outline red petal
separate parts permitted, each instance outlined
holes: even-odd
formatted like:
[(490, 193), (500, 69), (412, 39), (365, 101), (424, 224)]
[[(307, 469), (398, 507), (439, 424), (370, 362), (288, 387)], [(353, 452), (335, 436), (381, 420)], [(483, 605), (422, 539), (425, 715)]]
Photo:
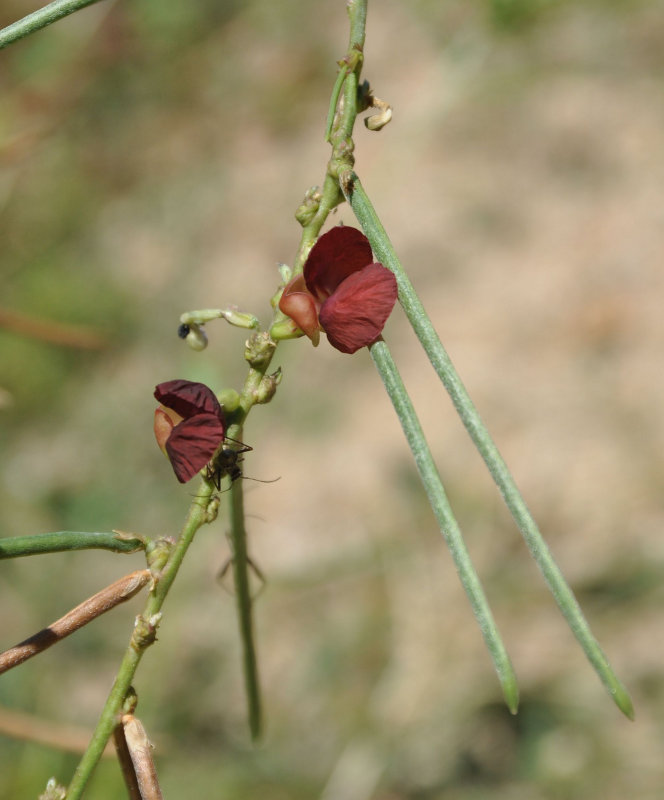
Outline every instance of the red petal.
[(154, 394), (155, 398), (167, 408), (172, 409), (184, 419), (203, 412), (215, 414), (219, 419), (223, 419), (223, 413), (216, 397), (210, 388), (203, 384), (184, 380), (173, 380), (157, 385)]
[(174, 428), (166, 443), (166, 451), (178, 480), (182, 483), (189, 481), (206, 465), (223, 440), (225, 432), (224, 425), (216, 414), (201, 413), (183, 421)]
[(348, 277), (321, 307), (319, 316), (322, 325), (331, 344), (341, 352), (352, 353), (363, 347), (373, 343), (379, 337), (396, 301), (397, 295), (397, 284), (393, 273), (380, 264), (374, 263)]
[(326, 300), (348, 276), (362, 269), (374, 260), (369, 242), (362, 232), (354, 228), (345, 226), (337, 226), (319, 238), (310, 252), (303, 270), (307, 287), (319, 300)]
[(317, 344), (319, 327), (317, 304), (312, 295), (306, 289), (303, 276), (299, 275), (289, 282), (283, 292), (279, 304), (280, 310), (292, 319), (303, 332)]

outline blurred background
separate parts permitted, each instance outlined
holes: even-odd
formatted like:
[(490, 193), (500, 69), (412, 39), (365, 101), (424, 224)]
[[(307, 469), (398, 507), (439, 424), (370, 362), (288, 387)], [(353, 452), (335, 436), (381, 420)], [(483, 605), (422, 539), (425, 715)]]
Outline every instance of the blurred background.
[[(351, 358), (303, 339), (282, 344), (276, 357), (285, 377), (272, 404), (254, 410), (246, 428), (245, 475), (277, 483), (245, 482), (252, 556), (268, 579), (255, 610), (267, 729), (260, 746), (249, 745), (234, 602), (215, 577), (228, 556), (224, 519), (200, 531), (166, 605), (158, 643), (146, 655), (136, 679), (140, 715), (155, 745), (164, 796), (355, 800), (660, 798), (664, 777), (664, 638), (662, 631), (664, 389), (663, 372), (664, 7), (660, 1), (386, 0), (369, 4), (364, 78), (394, 107), (394, 120), (381, 134), (356, 126), (357, 169), (407, 270), (604, 648), (636, 700), (636, 722), (621, 718), (569, 632), (479, 459), (398, 308), (385, 333), (415, 403), (521, 682), (522, 702), (518, 717), (507, 712), (485, 648), (420, 485), (400, 429), (366, 351)], [(279, 262), (292, 262), (300, 233), (292, 215), (307, 188), (322, 181), (329, 151), (322, 134), (337, 61), (346, 51), (348, 28), (343, 0), (100, 3), (0, 52), (0, 536), (60, 530), (129, 530), (153, 536), (177, 534), (195, 486), (179, 486), (152, 438), (153, 385), (176, 377), (239, 388), (244, 378), (243, 332), (220, 322), (208, 326), (210, 348), (194, 354), (175, 335), (181, 311), (234, 303), (268, 322)], [(0, 679), (0, 728), (24, 724), (35, 739), (83, 742), (96, 722), (143, 600), (141, 596)], [(20, 559), (0, 565), (1, 648), (20, 641), (114, 579), (143, 565), (142, 557), (89, 552)], [(42, 742), (30, 743), (0, 733), (0, 798), (36, 798), (51, 774), (67, 784), (78, 757)], [(118, 766), (104, 760), (86, 796), (100, 800), (124, 796)], [(0, 20), (4, 26), (34, 9), (26, 0), (4, 0)], [(341, 206), (331, 222), (353, 224), (352, 212)]]

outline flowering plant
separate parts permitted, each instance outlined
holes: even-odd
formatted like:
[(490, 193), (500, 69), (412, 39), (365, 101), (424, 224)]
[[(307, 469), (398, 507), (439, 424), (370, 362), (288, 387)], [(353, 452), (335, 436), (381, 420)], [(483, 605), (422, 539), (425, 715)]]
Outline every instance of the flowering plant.
[[(267, 373), (279, 342), (305, 335), (317, 346), (322, 331), (336, 350), (350, 355), (366, 347), (396, 411), (428, 497), (491, 656), (509, 710), (516, 714), (519, 696), (514, 672), (411, 402), (383, 336), (383, 330), (397, 299), (489, 470), (572, 631), (617, 705), (628, 716), (632, 715), (631, 700), (603, 654), (500, 455), (448, 357), (354, 170), (353, 131), (358, 113), (372, 108), (375, 112), (366, 121), (369, 130), (379, 130), (391, 119), (391, 110), (361, 79), (367, 0), (347, 0), (351, 28), (348, 50), (341, 61), (330, 103), (326, 136), (332, 151), (322, 187), (308, 191), (296, 215), (303, 228), (292, 271), (285, 268), (273, 301), (274, 317), (263, 330), (255, 316), (231, 307), (183, 313), (178, 333), (196, 352), (206, 349), (205, 324), (217, 318), (251, 331), (243, 353), (249, 369), (241, 391), (228, 390), (218, 394), (202, 383), (181, 379), (160, 383), (153, 393), (160, 405), (154, 412), (154, 434), (181, 484), (200, 474), (200, 482), (177, 540), (170, 536), (154, 538), (114, 531), (110, 533), (61, 532), (3, 540), (0, 551), (4, 557), (96, 547), (120, 553), (144, 551), (147, 565), (103, 589), (42, 631), (0, 655), (0, 672), (20, 664), (145, 588), (148, 594), (142, 613), (136, 617), (127, 649), (91, 740), (67, 790), (50, 783), (43, 798), (79, 800), (110, 736), (114, 735), (131, 797), (160, 797), (146, 735), (135, 716), (136, 698), (131, 686), (143, 653), (155, 642), (164, 603), (197, 530), (215, 520), (221, 497), (221, 481), (227, 479), (231, 558), (237, 600), (250, 733), (256, 739), (262, 731), (262, 711), (253, 628), (253, 597), (249, 587), (248, 568), (253, 563), (248, 552), (239, 453), (248, 448), (242, 445), (243, 426), (253, 406), (270, 402), (281, 380), (281, 371)], [(0, 32), (0, 47), (95, 0), (57, 0), (17, 25)], [(363, 231), (340, 225), (320, 234), (335, 207), (346, 201)], [(240, 445), (223, 459), (227, 439)]]
[(397, 299), (396, 277), (380, 263), (373, 263), (371, 247), (365, 235), (355, 228), (338, 225), (318, 239), (308, 256), (302, 273), (292, 278), (285, 287), (279, 303), (280, 310), (287, 314), (312, 341), (314, 345), (318, 344), (320, 331), (324, 330), (331, 344), (342, 352), (351, 354), (377, 341)]
[(206, 466), (224, 439), (226, 427), (222, 408), (211, 389), (203, 384), (184, 380), (173, 380), (157, 385), (153, 395), (162, 404), (155, 410), (154, 430), (158, 445), (169, 459), (178, 480), (182, 483), (189, 481)]

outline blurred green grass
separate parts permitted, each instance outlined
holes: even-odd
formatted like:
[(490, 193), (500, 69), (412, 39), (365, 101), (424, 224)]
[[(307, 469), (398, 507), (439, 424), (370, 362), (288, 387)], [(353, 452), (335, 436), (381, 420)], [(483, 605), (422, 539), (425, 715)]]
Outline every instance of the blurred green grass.
[[(139, 713), (154, 741), (165, 796), (411, 800), (659, 797), (663, 778), (660, 751), (663, 703), (661, 624), (662, 441), (661, 212), (663, 20), (661, 3), (435, 2), (370, 4), (365, 75), (395, 109), (395, 121), (378, 137), (357, 126), (358, 169), (399, 251), (605, 648), (636, 697), (637, 723), (620, 719), (560, 620), (496, 495), (398, 314), (387, 334), (413, 393), (522, 682), (523, 708), (514, 720), (503, 707), (488, 658), (415, 477), (398, 428), (366, 357), (341, 358), (324, 343), (314, 352), (304, 341), (279, 348), (285, 378), (273, 403), (251, 416), (246, 475), (280, 482), (247, 484), (253, 555), (269, 579), (256, 611), (268, 730), (265, 743), (253, 751), (247, 741), (234, 608), (214, 577), (227, 556), (223, 521), (200, 534), (165, 610), (164, 624), (138, 675)], [(107, 343), (99, 350), (75, 350), (0, 329), (0, 534), (7, 535), (64, 529), (127, 529), (154, 535), (176, 533), (193, 489), (177, 487), (152, 438), (153, 385), (176, 376), (238, 387), (244, 376), (241, 330), (210, 326), (211, 346), (202, 356), (186, 350), (174, 334), (180, 312), (190, 308), (237, 303), (267, 320), (279, 262), (291, 260), (299, 235), (292, 214), (307, 187), (322, 179), (327, 153), (322, 134), (329, 93), (347, 38), (344, 3), (100, 3), (1, 53), (0, 306), (35, 318), (95, 329)], [(135, 601), (0, 680), (0, 706), (92, 728), (141, 604)], [(117, 576), (140, 565), (140, 557), (89, 553), (2, 563), (3, 647), (21, 640)], [(77, 760), (46, 747), (1, 737), (0, 799), (36, 797), (52, 774), (66, 783)], [(88, 794), (100, 799), (122, 796), (119, 770), (112, 761), (103, 764)], [(0, 9), (3, 24), (33, 9), (15, 0)]]

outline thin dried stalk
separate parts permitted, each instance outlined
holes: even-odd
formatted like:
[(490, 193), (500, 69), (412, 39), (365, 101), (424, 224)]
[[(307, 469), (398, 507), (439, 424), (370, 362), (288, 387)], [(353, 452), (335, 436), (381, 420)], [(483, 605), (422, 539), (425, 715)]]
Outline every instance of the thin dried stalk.
[(113, 733), (113, 737), (117, 756), (128, 793), (129, 800), (142, 800), (137, 778), (130, 752), (126, 741), (124, 725), (121, 721), (115, 728)]
[(0, 674), (20, 664), (48, 648), (119, 604), (128, 600), (140, 591), (151, 579), (151, 570), (146, 569), (133, 572), (110, 585), (86, 600), (51, 625), (6, 651), (0, 655)]
[[(121, 724), (116, 728), (115, 737), (117, 748), (119, 739), (118, 753), (129, 794), (131, 800), (163, 800), (152, 755), (153, 747), (148, 738), (144, 727), (138, 718), (131, 714), (127, 714), (122, 717)], [(129, 755), (129, 762), (125, 756)]]

